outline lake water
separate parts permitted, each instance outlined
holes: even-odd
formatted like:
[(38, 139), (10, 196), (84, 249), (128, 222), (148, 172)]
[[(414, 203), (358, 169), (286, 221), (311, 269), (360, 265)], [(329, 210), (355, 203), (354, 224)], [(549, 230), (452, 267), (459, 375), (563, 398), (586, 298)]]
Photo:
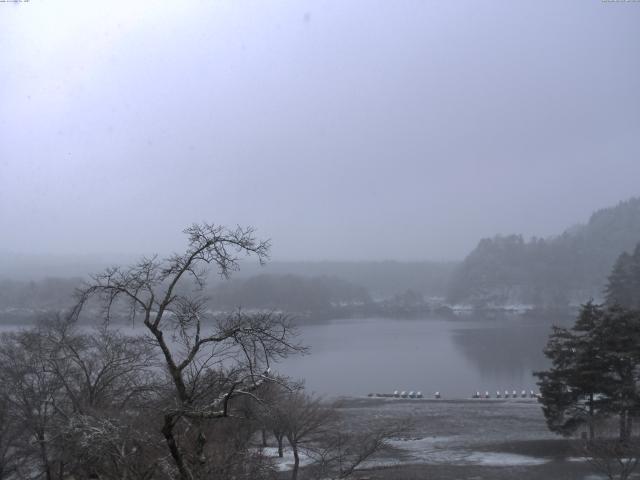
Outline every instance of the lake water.
[[(438, 391), (446, 398), (468, 397), (475, 391), (489, 391), (494, 397), (496, 390), (538, 390), (532, 372), (549, 366), (542, 352), (553, 324), (568, 325), (573, 319), (568, 316), (495, 315), (491, 317), (470, 314), (456, 317), (429, 316), (411, 319), (375, 318), (334, 320), (327, 323), (300, 326), (300, 342), (310, 347), (309, 355), (289, 357), (274, 366), (275, 371), (299, 379), (304, 379), (308, 390), (327, 396), (352, 395), (365, 395), (369, 393), (390, 393), (395, 390), (420, 391), (428, 398)], [(14, 330), (16, 326), (0, 325), (0, 330)], [(134, 328), (135, 333), (145, 332), (143, 328)]]
[(468, 397), (477, 390), (483, 392), (488, 390), (494, 397), (496, 390), (538, 390), (532, 372), (549, 366), (542, 352), (553, 324), (567, 324), (567, 318), (534, 318), (515, 315), (484, 318), (469, 315), (455, 319), (447, 319), (436, 316), (418, 319), (391, 319), (379, 318), (334, 320), (329, 323), (302, 327), (300, 340), (310, 347), (310, 354), (286, 359), (276, 367), (279, 372), (297, 378), (304, 378), (308, 389), (324, 395), (365, 395), (369, 393), (390, 393), (395, 390), (422, 391), (425, 396), (430, 396), (438, 390), (444, 398)]

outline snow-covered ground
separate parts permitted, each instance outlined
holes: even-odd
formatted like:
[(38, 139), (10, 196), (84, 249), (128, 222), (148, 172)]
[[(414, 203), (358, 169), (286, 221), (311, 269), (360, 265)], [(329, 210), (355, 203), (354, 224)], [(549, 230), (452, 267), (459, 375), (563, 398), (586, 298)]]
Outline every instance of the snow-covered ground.
[(390, 444), (408, 456), (407, 460), (413, 463), (426, 463), (433, 464), (444, 463), (450, 465), (472, 465), (495, 466), (527, 466), (540, 465), (548, 462), (548, 459), (502, 452), (490, 452), (478, 451), (456, 448), (446, 448), (451, 439), (444, 437), (428, 437), (414, 440), (391, 440)]
[[(429, 437), (420, 439), (408, 440), (394, 439), (389, 442), (401, 456), (402, 460), (396, 455), (392, 457), (383, 456), (367, 461), (361, 465), (360, 469), (391, 466), (405, 463), (418, 464), (416, 463), (435, 464), (462, 465), (499, 466), (532, 466), (547, 463), (549, 459), (501, 452), (490, 452), (472, 451), (461, 449), (451, 449), (439, 447), (439, 442), (448, 443), (446, 438)], [(278, 457), (277, 447), (267, 447), (262, 449), (263, 454), (274, 461), (279, 471), (287, 471), (292, 469), (294, 464), (293, 452), (289, 449), (285, 449), (283, 458)], [(301, 451), (300, 456), (300, 466), (310, 465), (313, 460)]]
[[(404, 478), (403, 472), (435, 472), (435, 478), (467, 478), (466, 473), (476, 475), (476, 468), (479, 473), (477, 478), (509, 478), (512, 467), (523, 474), (525, 479), (552, 478), (591, 480), (605, 479), (591, 468), (586, 460), (563, 448), (558, 438), (547, 430), (539, 405), (532, 401), (513, 401), (478, 402), (466, 400), (452, 401), (415, 402), (408, 400), (387, 401), (373, 398), (351, 398), (344, 401), (341, 408), (345, 421), (344, 428), (356, 432), (380, 422), (397, 421), (407, 425), (403, 431), (389, 441), (390, 448), (377, 454), (359, 466), (358, 470), (369, 470), (366, 475), (376, 478)], [(274, 461), (281, 471), (291, 470), (294, 462), (290, 448), (285, 448), (285, 457), (279, 460), (276, 448), (264, 448), (263, 453)], [(301, 453), (301, 466), (309, 465), (313, 461), (307, 456)]]
[[(282, 459), (278, 455), (278, 449), (275, 447), (264, 447), (262, 450), (263, 455), (273, 460), (280, 471), (285, 471), (292, 470), (294, 465), (294, 458), (293, 453), (290, 448), (285, 448)], [(313, 461), (303, 452), (299, 452), (300, 466), (309, 465)]]

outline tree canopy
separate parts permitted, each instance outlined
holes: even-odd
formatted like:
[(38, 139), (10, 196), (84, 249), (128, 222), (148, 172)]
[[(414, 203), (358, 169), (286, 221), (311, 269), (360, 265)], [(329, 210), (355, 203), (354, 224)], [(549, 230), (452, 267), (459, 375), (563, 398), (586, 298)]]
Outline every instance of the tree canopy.
[(632, 253), (623, 252), (618, 258), (609, 277), (605, 292), (606, 303), (610, 305), (618, 305), (626, 308), (635, 309), (640, 309), (640, 243), (638, 243)]
[(640, 410), (640, 311), (625, 309), (619, 306), (601, 306), (590, 302), (583, 306), (573, 327), (569, 329), (555, 327), (544, 352), (553, 364), (547, 371), (535, 372), (538, 376), (544, 415), (551, 431), (565, 435), (573, 434), (580, 426), (587, 426), (593, 439), (598, 421), (613, 416), (619, 417), (619, 435), (621, 440), (628, 439), (631, 433), (633, 418)]

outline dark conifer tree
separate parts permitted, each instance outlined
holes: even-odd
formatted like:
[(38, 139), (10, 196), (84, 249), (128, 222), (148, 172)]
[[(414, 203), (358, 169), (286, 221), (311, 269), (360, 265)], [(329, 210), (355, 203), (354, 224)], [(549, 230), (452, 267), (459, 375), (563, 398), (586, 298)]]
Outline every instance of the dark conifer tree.
[(602, 370), (602, 374), (598, 381), (604, 394), (602, 405), (609, 413), (619, 415), (620, 441), (629, 441), (632, 430), (632, 419), (640, 413), (640, 311), (625, 309), (619, 306), (613, 306), (606, 310), (601, 320), (595, 327), (592, 342), (597, 345), (598, 364)]
[(619, 418), (620, 441), (629, 441), (632, 430), (632, 419), (640, 413), (640, 311), (617, 306), (605, 307), (589, 303), (583, 306), (574, 326), (570, 329), (555, 328), (549, 339), (545, 353), (552, 363), (551, 369), (535, 373), (539, 380), (543, 410), (549, 430), (565, 435), (572, 435), (581, 425), (587, 425), (591, 439), (595, 437), (594, 424), (597, 419), (614, 416)]
[(605, 366), (600, 360), (598, 340), (593, 335), (603, 316), (603, 311), (600, 306), (590, 302), (583, 306), (575, 325), (570, 329), (554, 327), (544, 353), (552, 361), (552, 366), (549, 370), (535, 373), (539, 380), (540, 391), (542, 395), (543, 412), (550, 430), (563, 435), (570, 435), (583, 425), (588, 425), (590, 438), (594, 437), (594, 420), (606, 410), (602, 400), (602, 379)]
[(619, 256), (608, 279), (608, 283), (605, 290), (606, 303), (611, 306), (616, 305), (630, 309), (640, 309), (640, 242), (632, 254), (624, 252)]

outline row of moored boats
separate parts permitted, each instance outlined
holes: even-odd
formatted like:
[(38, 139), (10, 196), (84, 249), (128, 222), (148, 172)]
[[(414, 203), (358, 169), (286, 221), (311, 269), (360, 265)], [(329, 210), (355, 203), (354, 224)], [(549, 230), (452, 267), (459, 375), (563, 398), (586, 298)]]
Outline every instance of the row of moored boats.
[[(540, 394), (535, 392), (531, 389), (527, 394), (527, 390), (522, 390), (519, 395), (515, 389), (510, 393), (507, 389), (502, 393), (498, 390), (493, 398), (540, 398)], [(477, 399), (488, 399), (492, 398), (491, 394), (487, 391), (483, 394), (477, 391), (472, 396), (472, 398)]]
[[(494, 398), (498, 399), (519, 398), (539, 398), (542, 396), (530, 389), (528, 393), (526, 390), (522, 390), (519, 395), (516, 390), (509, 391), (504, 389), (505, 392), (497, 391), (494, 397), (487, 390), (483, 393), (477, 391), (470, 397), (474, 399), (487, 399)], [(369, 393), (368, 397), (387, 398), (396, 398), (423, 399), (425, 397), (421, 391), (402, 391), (396, 390), (392, 393)], [(437, 399), (441, 399), (442, 397), (439, 391), (434, 393), (432, 398)]]

